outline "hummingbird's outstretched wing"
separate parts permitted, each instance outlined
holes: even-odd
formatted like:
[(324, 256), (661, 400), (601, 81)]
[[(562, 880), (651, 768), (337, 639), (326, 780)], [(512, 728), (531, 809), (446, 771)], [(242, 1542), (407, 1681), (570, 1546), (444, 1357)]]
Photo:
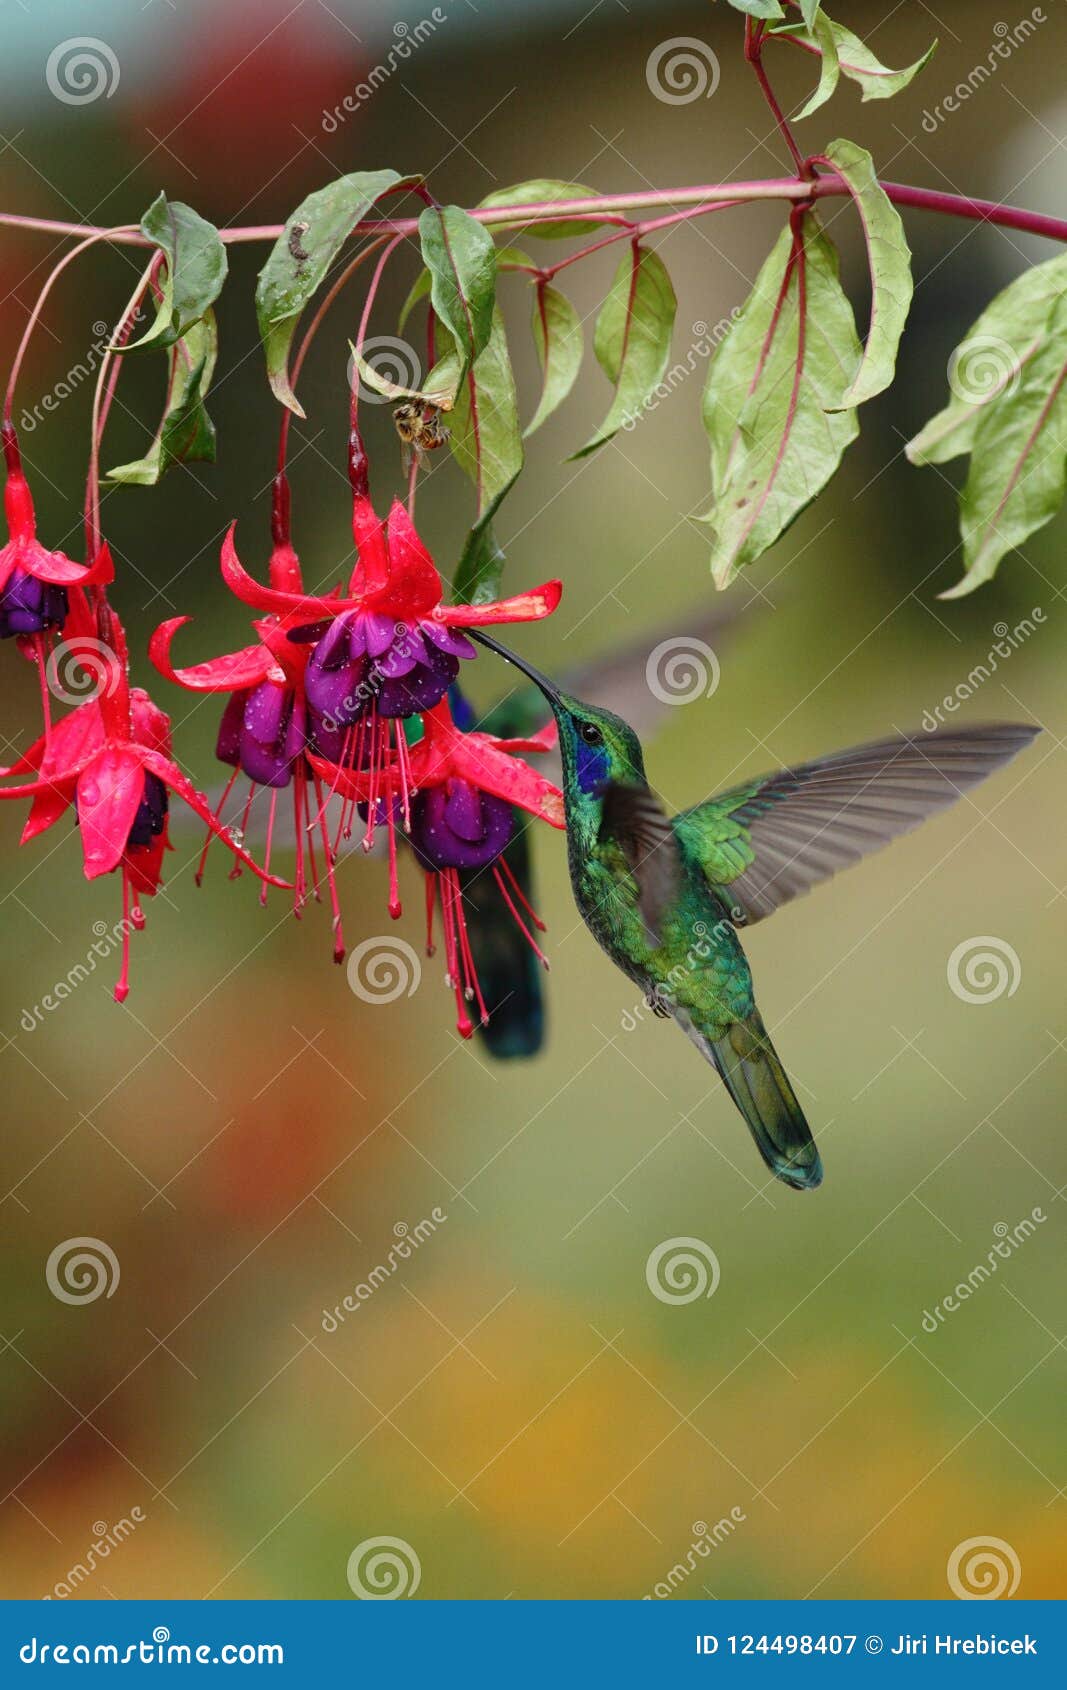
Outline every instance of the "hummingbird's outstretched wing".
[(850, 749), (749, 782), (678, 815), (673, 824), (684, 849), (698, 860), (737, 924), (752, 923), (944, 809), (1021, 752), (1040, 730), (1027, 724), (996, 723), (909, 737), (897, 736)]

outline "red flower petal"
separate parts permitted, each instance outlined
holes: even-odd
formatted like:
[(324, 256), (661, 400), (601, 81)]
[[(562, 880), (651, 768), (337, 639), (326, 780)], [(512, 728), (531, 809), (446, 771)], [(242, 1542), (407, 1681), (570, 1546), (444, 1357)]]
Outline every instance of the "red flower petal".
[(43, 760), (46, 743), (45, 736), (41, 736), (11, 765), (4, 767), (0, 767), (0, 777), (39, 771)]
[(506, 800), (561, 829), (565, 827), (563, 796), (559, 788), (518, 759), (499, 749), (490, 736), (470, 732), (457, 738), (459, 743), (452, 745), (450, 759), (455, 769), (483, 790)]
[(72, 776), (64, 780), (50, 783), (40, 783), (32, 802), (30, 811), (20, 839), (20, 844), (28, 843), (55, 823), (66, 810), (74, 795), (75, 781)]
[(237, 556), (233, 539), (235, 524), (231, 524), (221, 549), (221, 571), (228, 588), (243, 602), (257, 609), (296, 616), (310, 622), (320, 616), (332, 616), (345, 609), (362, 608), (363, 596), (343, 599), (335, 595), (321, 597), (284, 592), (260, 584), (245, 571)]
[(389, 555), (384, 526), (374, 510), (368, 497), (359, 496), (354, 499), (352, 521), (353, 533), (358, 555), (356, 574), (365, 593), (376, 593), (387, 585), (389, 574)]
[(431, 615), (439, 606), (443, 590), (440, 576), (427, 550), (418, 535), (404, 505), (395, 499), (388, 518), (388, 579), (381, 593), (373, 593), (374, 609), (401, 619), (414, 620)]
[(61, 552), (48, 550), (34, 540), (28, 544), (19, 565), (24, 571), (49, 584), (70, 587), (111, 583), (114, 578), (114, 570), (109, 549), (106, 544), (101, 547), (92, 565), (88, 567), (75, 563)]
[(160, 673), (173, 682), (189, 690), (215, 692), (239, 690), (257, 684), (273, 666), (272, 654), (260, 643), (184, 668), (175, 668), (170, 657), (170, 645), (177, 630), (193, 618), (180, 615), (163, 623), (154, 631), (149, 644), (149, 658)]
[(450, 626), (461, 627), (536, 620), (545, 618), (557, 608), (562, 592), (562, 583), (558, 580), (552, 580), (527, 593), (481, 605), (459, 605), (441, 606), (433, 612), (434, 618)]
[(107, 748), (97, 754), (79, 775), (75, 785), (86, 878), (93, 879), (117, 867), (125, 850), (128, 836), (144, 793), (145, 776), (140, 754), (130, 749)]

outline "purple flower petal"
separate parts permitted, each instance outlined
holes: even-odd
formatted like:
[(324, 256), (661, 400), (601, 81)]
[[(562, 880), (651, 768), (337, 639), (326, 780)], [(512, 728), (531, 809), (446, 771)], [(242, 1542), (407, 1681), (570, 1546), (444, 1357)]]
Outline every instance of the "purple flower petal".
[(450, 829), (461, 839), (471, 843), (480, 842), (485, 836), (485, 823), (483, 818), (482, 795), (469, 781), (456, 778), (447, 784), (444, 817)]
[(248, 692), (244, 713), (243, 728), (245, 733), (266, 746), (278, 740), (291, 713), (293, 696), (291, 689), (264, 680)]
[(409, 674), (397, 679), (382, 678), (377, 708), (381, 715), (394, 718), (417, 714), (430, 708), (443, 698), (458, 671), (458, 660), (431, 648), (428, 663), (417, 663)]
[(424, 636), (431, 641), (442, 651), (454, 657), (464, 659), (472, 659), (477, 655), (476, 648), (469, 638), (460, 631), (451, 629), (441, 623), (429, 620), (420, 623), (420, 628)]
[(369, 612), (362, 615), (366, 641), (366, 649), (371, 658), (377, 658), (386, 652), (398, 637), (398, 630), (403, 633), (404, 625), (398, 624), (394, 618), (378, 613)]
[(216, 746), (216, 757), (230, 766), (237, 767), (240, 760), (240, 743), (245, 705), (248, 698), (248, 690), (233, 692), (227, 703), (221, 719)]

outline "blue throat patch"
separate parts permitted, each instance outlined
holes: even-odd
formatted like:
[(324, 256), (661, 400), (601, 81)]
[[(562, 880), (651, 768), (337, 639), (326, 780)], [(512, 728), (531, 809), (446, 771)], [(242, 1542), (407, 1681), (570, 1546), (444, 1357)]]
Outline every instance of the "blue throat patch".
[(576, 744), (576, 781), (583, 794), (591, 795), (606, 781), (609, 772), (610, 760), (607, 748), (589, 746), (579, 739)]

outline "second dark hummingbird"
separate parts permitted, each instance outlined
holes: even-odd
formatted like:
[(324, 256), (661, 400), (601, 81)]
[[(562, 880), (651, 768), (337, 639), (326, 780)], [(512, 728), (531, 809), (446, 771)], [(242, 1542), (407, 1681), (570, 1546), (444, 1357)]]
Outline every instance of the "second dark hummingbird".
[(944, 809), (1029, 746), (1039, 729), (1025, 724), (994, 723), (909, 737), (897, 735), (746, 782), (671, 818), (647, 780), (640, 740), (623, 718), (580, 701), (479, 629), (472, 637), (512, 663), (539, 687), (553, 712), (559, 731), (570, 874), (576, 905), (592, 935), (617, 965), (639, 985), (656, 1014), (674, 1019), (721, 1076), (772, 1173), (795, 1189), (814, 1189), (823, 1178), (822, 1163), (807, 1121), (755, 1004), (752, 977), (737, 931)]

